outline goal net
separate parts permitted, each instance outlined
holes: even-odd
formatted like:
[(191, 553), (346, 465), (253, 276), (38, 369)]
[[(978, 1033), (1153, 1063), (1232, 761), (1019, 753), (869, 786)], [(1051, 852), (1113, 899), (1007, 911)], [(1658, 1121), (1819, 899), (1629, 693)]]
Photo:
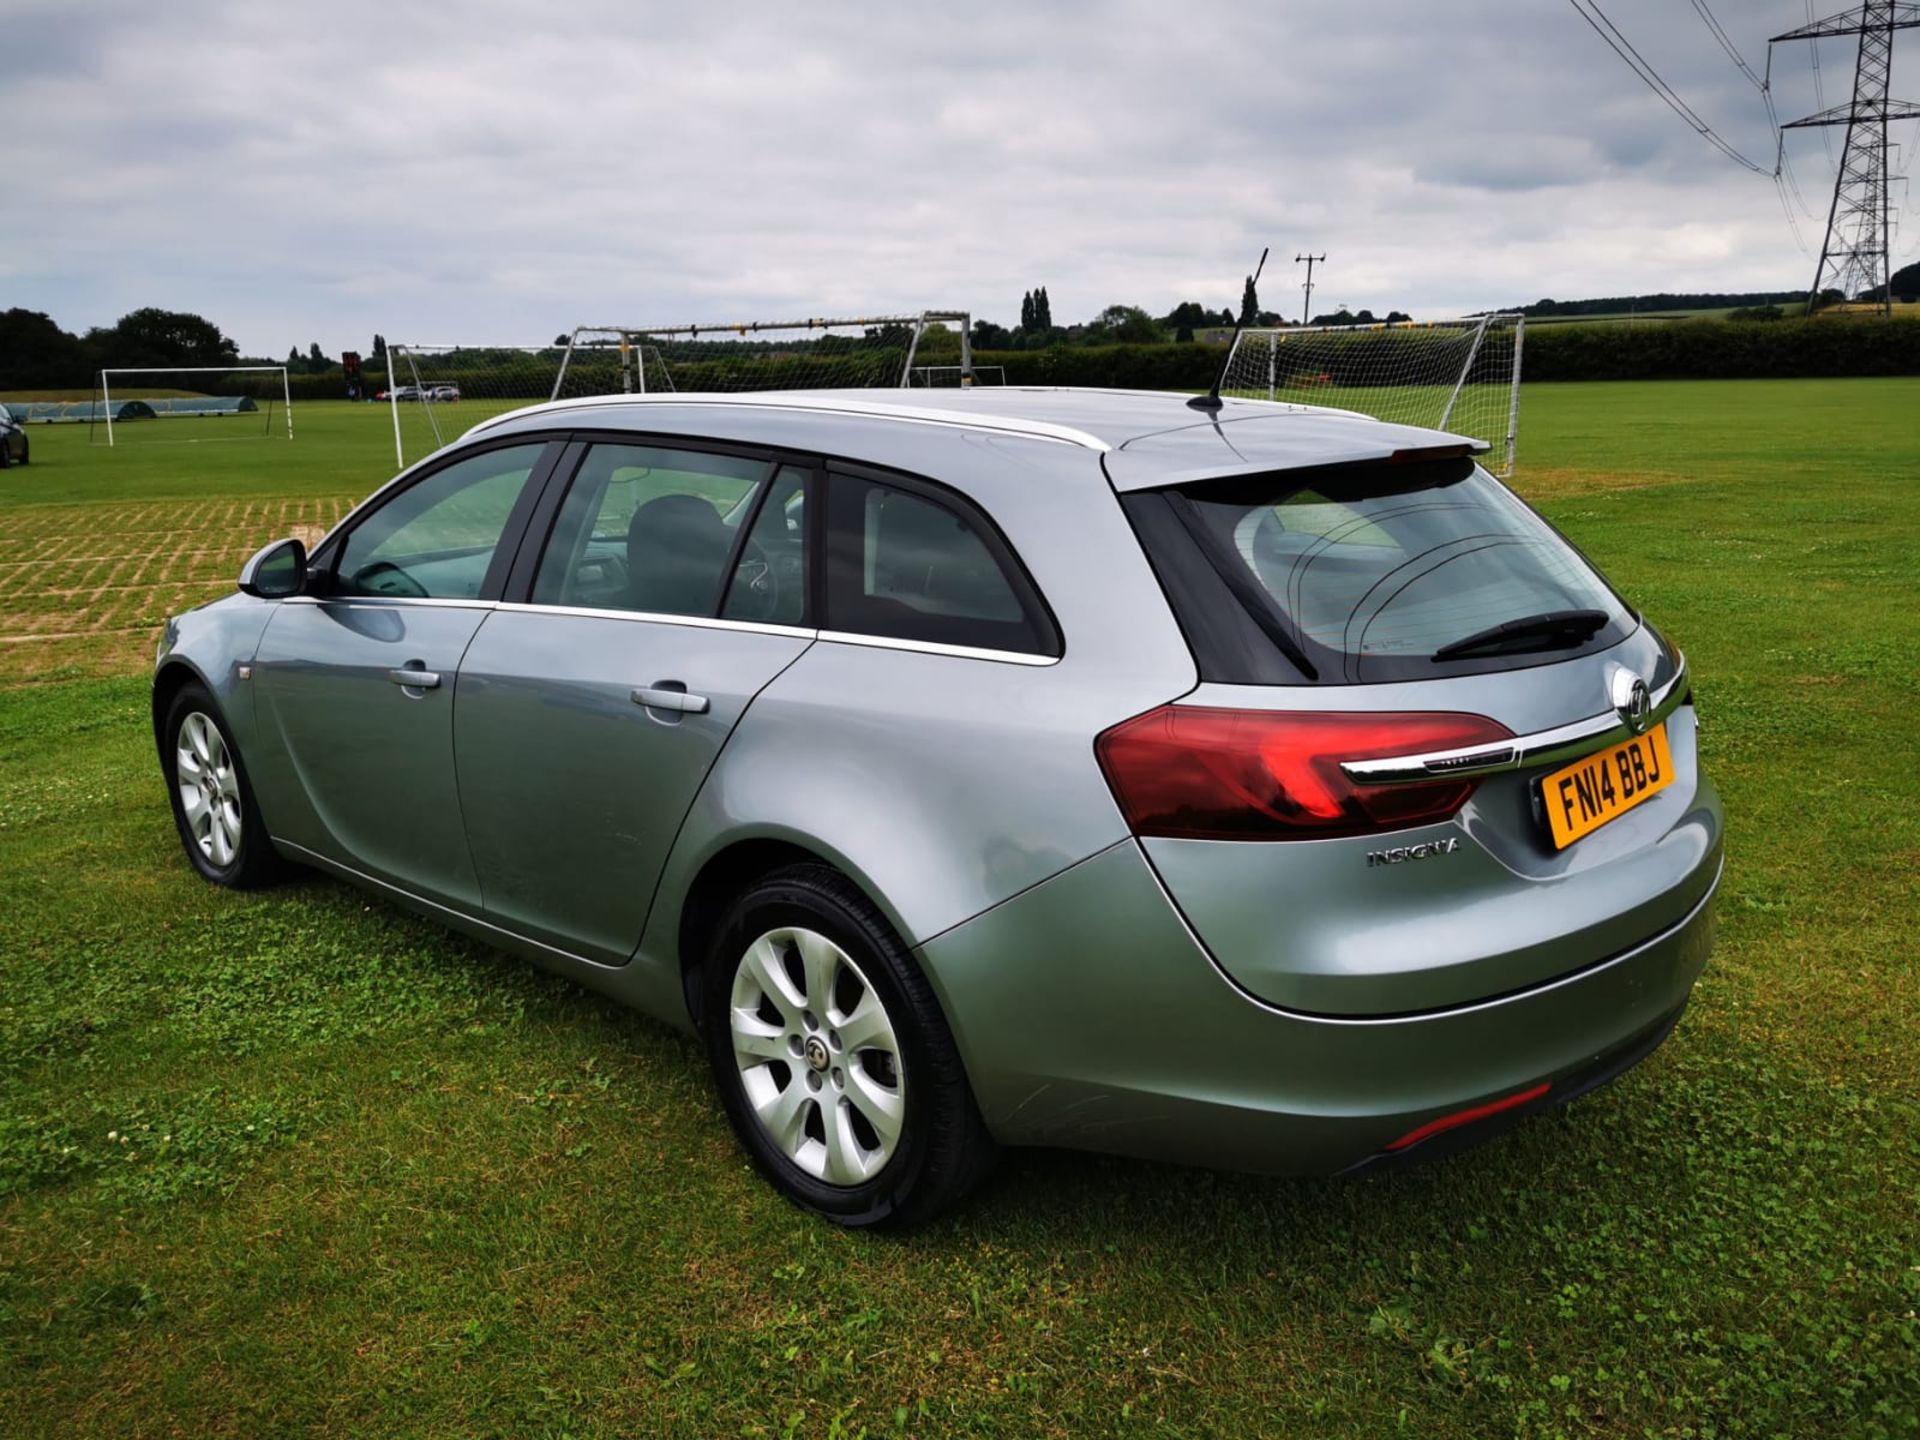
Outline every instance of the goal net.
[(402, 465), (454, 440), (484, 419), (544, 400), (626, 394), (719, 393), (797, 389), (892, 388), (928, 382), (915, 371), (945, 367), (961, 378), (971, 367), (970, 316), (959, 311), (928, 311), (911, 314), (667, 326), (581, 326), (544, 347), (393, 345), (389, 349), (396, 455)]
[(909, 386), (918, 387), (1004, 386), (1006, 382), (1004, 365), (977, 365), (965, 366), (955, 365), (915, 365), (909, 373)]
[(1221, 392), (1239, 397), (1319, 404), (1358, 411), (1387, 421), (1444, 430), (1486, 441), (1493, 447), (1482, 463), (1497, 475), (1511, 475), (1516, 455), (1524, 318), (1517, 314), (1497, 314), (1444, 321), (1242, 330), (1229, 356)]
[(293, 419), (286, 366), (236, 366), (232, 367), (113, 368), (97, 371), (92, 401), (83, 408), (69, 405), (60, 419), (88, 423), (90, 442), (107, 446), (167, 442), (280, 438), (293, 439)]
[(565, 344), (563, 339), (546, 346), (389, 344), (388, 351), (388, 386), (375, 397), (388, 401), (391, 410), (397, 463), (402, 467), (457, 439), (483, 420), (552, 398)]

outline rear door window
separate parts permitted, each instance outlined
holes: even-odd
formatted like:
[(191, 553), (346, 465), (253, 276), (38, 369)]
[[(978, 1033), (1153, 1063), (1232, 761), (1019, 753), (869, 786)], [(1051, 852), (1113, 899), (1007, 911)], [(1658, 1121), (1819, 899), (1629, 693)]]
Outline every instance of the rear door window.
[(1535, 513), (1473, 463), (1463, 460), (1334, 467), (1227, 478), (1127, 496), (1125, 503), (1208, 679), (1234, 683), (1364, 682), (1426, 678), (1557, 660), (1615, 643), (1637, 622), (1583, 557)]
[(826, 629), (906, 641), (1047, 656), (1060, 654), (1058, 637), (1034, 590), (990, 525), (958, 504), (919, 491), (837, 473), (831, 479), (828, 536)]
[(717, 612), (741, 535), (771, 467), (767, 461), (707, 452), (625, 444), (597, 444), (587, 452), (561, 506), (533, 583), (533, 603), (709, 618)]

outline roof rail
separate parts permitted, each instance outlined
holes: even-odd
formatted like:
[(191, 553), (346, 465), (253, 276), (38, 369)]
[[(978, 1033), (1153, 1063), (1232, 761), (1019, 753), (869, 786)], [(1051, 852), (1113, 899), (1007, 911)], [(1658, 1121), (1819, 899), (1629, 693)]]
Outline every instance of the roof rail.
[(910, 404), (781, 392), (762, 392), (725, 395), (670, 393), (581, 397), (532, 405), (482, 421), (466, 433), (473, 435), (526, 415), (582, 409), (644, 405), (739, 407), (793, 410), (850, 415), (1003, 433), (1068, 444), (1106, 454), (1113, 447), (1085, 431), (1044, 421), (1004, 415), (971, 413)]

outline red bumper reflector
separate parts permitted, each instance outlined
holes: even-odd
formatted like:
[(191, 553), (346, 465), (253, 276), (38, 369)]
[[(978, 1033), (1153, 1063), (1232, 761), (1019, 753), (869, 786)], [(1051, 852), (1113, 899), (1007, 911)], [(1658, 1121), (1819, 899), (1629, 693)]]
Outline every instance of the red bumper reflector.
[(1541, 1082), (1525, 1091), (1497, 1100), (1437, 1118), (1426, 1123), (1387, 1145), (1385, 1149), (1390, 1152), (1402, 1150), (1440, 1133), (1528, 1103), (1545, 1095), (1550, 1089), (1550, 1082)]

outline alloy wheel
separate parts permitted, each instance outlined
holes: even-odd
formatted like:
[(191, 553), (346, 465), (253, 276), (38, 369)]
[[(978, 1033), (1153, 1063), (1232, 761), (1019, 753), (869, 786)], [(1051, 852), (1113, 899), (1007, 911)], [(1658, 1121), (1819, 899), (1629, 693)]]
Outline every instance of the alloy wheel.
[(768, 1138), (795, 1166), (831, 1186), (854, 1187), (873, 1178), (898, 1149), (905, 1117), (905, 1076), (898, 1037), (878, 993), (846, 951), (818, 931), (790, 926), (766, 932), (746, 949), (735, 970), (729, 1019), (733, 1053), (749, 1107)]
[(228, 748), (216, 723), (204, 712), (192, 711), (182, 721), (177, 735), (176, 778), (182, 811), (193, 840), (212, 865), (223, 869), (233, 863), (240, 849), (242, 826), (239, 783)]

